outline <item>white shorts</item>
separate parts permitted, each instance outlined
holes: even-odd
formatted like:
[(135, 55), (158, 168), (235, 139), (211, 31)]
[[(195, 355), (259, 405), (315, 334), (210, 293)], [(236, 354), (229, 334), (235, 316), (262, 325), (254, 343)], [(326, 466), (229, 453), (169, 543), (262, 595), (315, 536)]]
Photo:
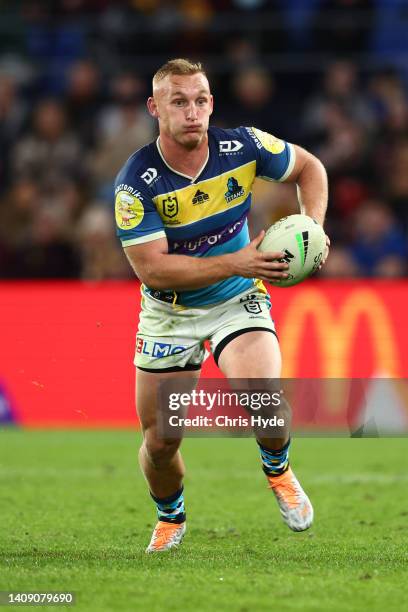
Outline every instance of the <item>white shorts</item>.
[(276, 335), (274, 323), (270, 315), (271, 305), (269, 295), (256, 286), (224, 302), (200, 307), (184, 307), (170, 304), (142, 293), (140, 318), (136, 341), (135, 365), (142, 370), (167, 372), (183, 370), (199, 370), (206, 356), (204, 342), (208, 339), (216, 364), (224, 347), (234, 338), (249, 331), (269, 331)]

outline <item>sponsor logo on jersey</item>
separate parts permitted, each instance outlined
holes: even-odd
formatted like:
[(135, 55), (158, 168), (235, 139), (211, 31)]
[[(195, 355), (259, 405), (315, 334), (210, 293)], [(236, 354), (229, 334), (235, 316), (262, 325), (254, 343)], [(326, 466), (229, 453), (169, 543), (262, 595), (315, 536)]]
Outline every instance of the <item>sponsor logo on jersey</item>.
[(201, 204), (209, 200), (210, 198), (208, 194), (198, 189), (192, 199), (192, 204), (194, 205)]
[(233, 177), (229, 177), (227, 183), (227, 191), (225, 195), (226, 202), (229, 203), (234, 200), (244, 195), (244, 188), (238, 184), (238, 181)]
[(171, 252), (176, 252), (180, 254), (185, 253), (200, 253), (202, 254), (206, 252), (212, 247), (217, 244), (222, 244), (234, 237), (241, 231), (246, 219), (246, 214), (232, 225), (222, 229), (218, 232), (204, 235), (194, 239), (181, 241), (169, 241), (171, 248)]
[(220, 141), (219, 144), (219, 152), (223, 154), (230, 154), (235, 153), (242, 149), (244, 145), (240, 141), (236, 140), (232, 140), (230, 141)]
[(141, 192), (131, 186), (122, 183), (115, 188), (115, 196), (120, 192), (126, 192), (129, 194), (134, 196), (143, 202), (143, 198)]
[(118, 227), (123, 230), (131, 230), (138, 226), (141, 222), (144, 216), (144, 209), (141, 200), (126, 191), (119, 191), (116, 196), (115, 201), (115, 218)]
[(179, 210), (179, 206), (177, 197), (175, 196), (168, 196), (166, 199), (162, 200), (162, 210), (164, 215), (169, 218), (174, 218), (177, 214)]
[(145, 182), (148, 186), (149, 185), (158, 177), (158, 173), (156, 169), (157, 168), (148, 168), (141, 176), (141, 177)]
[(262, 145), (260, 141), (255, 134), (253, 130), (256, 128), (249, 128), (247, 127), (245, 128), (248, 133), (248, 134), (254, 141), (258, 149), (262, 149)]
[[(257, 144), (258, 148), (262, 147), (268, 151), (273, 154), (279, 154), (283, 152), (285, 148), (285, 142), (282, 140), (266, 132), (261, 131), (256, 128), (251, 128), (248, 132), (250, 136), (254, 139)], [(258, 146), (260, 142), (261, 147)]]

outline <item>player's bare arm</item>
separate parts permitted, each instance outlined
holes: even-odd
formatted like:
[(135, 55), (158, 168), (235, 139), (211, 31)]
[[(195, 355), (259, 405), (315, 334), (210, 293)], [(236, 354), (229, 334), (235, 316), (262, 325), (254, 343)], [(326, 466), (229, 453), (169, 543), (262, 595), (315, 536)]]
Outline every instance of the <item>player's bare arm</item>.
[(256, 250), (265, 235), (262, 231), (258, 236), (245, 247), (234, 253), (203, 258), (192, 257), (168, 253), (167, 239), (163, 238), (146, 243), (131, 246), (125, 249), (127, 257), (139, 279), (153, 289), (162, 290), (171, 288), (175, 291), (190, 290), (201, 288), (233, 276), (242, 276), (246, 278), (259, 278), (266, 281), (271, 281), (286, 277), (287, 263), (279, 261), (285, 256), (282, 252), (262, 253)]
[[(298, 198), (301, 212), (311, 217), (323, 226), (327, 209), (328, 195), (328, 184), (326, 171), (319, 159), (298, 145), (294, 145), (296, 155), (296, 159), (294, 167), (286, 182), (295, 182), (297, 186)], [(330, 240), (327, 235), (326, 240), (327, 248), (323, 263), (327, 259)]]

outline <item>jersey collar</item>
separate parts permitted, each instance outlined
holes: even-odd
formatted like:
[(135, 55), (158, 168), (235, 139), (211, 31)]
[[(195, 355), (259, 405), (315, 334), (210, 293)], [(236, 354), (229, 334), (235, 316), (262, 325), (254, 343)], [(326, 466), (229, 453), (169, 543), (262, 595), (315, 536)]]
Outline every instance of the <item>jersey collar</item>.
[(194, 177), (189, 176), (178, 171), (171, 167), (167, 162), (162, 153), (160, 145), (160, 135), (156, 141), (156, 146), (159, 154), (162, 160), (167, 167), (173, 172), (178, 175), (188, 179), (192, 184), (196, 181), (203, 171), (209, 159), (209, 148), (208, 146), (207, 156), (202, 166)]

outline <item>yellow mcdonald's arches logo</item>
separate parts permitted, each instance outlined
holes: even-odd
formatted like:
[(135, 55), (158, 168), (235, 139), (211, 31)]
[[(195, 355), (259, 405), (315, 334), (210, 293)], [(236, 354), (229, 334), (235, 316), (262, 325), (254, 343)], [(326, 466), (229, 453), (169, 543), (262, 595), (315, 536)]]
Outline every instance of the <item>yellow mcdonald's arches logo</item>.
[(322, 361), (322, 376), (328, 378), (346, 378), (352, 375), (349, 369), (350, 357), (359, 317), (364, 316), (370, 326), (372, 341), (372, 350), (377, 373), (383, 376), (399, 377), (400, 364), (396, 341), (389, 315), (384, 304), (375, 291), (367, 288), (351, 290), (337, 314), (321, 290), (307, 289), (296, 294), (285, 313), (284, 319), (280, 327), (281, 346), (283, 358), (283, 377), (294, 378), (298, 375), (302, 349), (301, 345), (304, 327), (308, 318), (313, 317)]

